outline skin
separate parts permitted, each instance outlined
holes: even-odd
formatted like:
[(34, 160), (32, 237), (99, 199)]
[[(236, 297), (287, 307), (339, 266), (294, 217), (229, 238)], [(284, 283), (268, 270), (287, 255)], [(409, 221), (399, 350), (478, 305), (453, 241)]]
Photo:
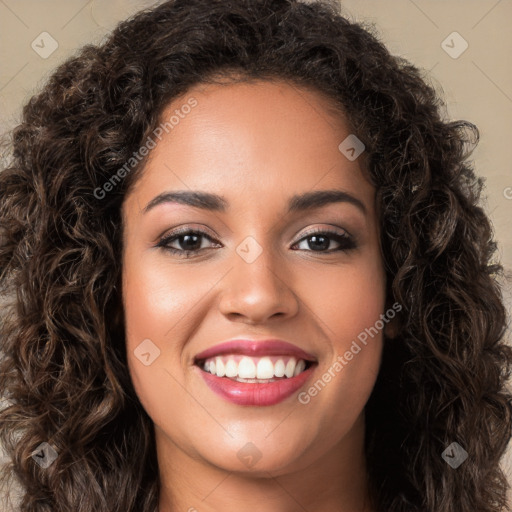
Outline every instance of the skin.
[[(194, 356), (207, 348), (235, 337), (259, 339), (274, 337), (290, 341), (315, 356), (319, 362), (313, 377), (300, 391), (306, 390), (349, 349), (353, 340), (385, 312), (385, 277), (380, 249), (374, 187), (362, 175), (359, 158), (350, 162), (337, 147), (351, 133), (342, 117), (333, 113), (322, 94), (283, 82), (255, 81), (248, 83), (198, 85), (170, 104), (162, 116), (166, 120), (192, 96), (199, 102), (152, 150), (143, 174), (123, 203), (123, 289), (129, 370), (138, 397), (154, 423), (161, 485), (160, 512), (264, 510), (268, 512), (372, 512), (367, 500), (366, 471), (364, 456), (364, 408), (378, 375), (382, 346), (381, 330), (307, 405), (299, 403), (295, 394), (277, 405), (262, 407), (234, 405), (215, 394), (204, 383), (198, 367), (193, 365)], [(222, 194), (230, 204), (225, 212), (215, 212), (176, 203), (163, 203), (144, 213), (144, 207), (159, 193), (180, 190), (197, 190)], [(336, 188), (352, 194), (365, 205), (366, 214), (348, 202), (331, 203), (310, 211), (286, 214), (287, 201), (293, 194)], [(198, 239), (196, 253), (186, 259), (155, 245), (179, 226), (205, 231), (208, 236)], [(334, 252), (341, 245), (331, 236), (318, 252), (305, 233), (313, 228), (329, 228), (356, 239), (356, 248)], [(256, 239), (263, 252), (249, 264), (235, 250), (248, 235)], [(161, 354), (147, 367), (133, 353), (144, 339), (151, 339)], [(261, 454), (261, 459), (249, 468), (236, 455), (250, 441)], [(178, 251), (188, 248), (182, 236), (169, 244)]]

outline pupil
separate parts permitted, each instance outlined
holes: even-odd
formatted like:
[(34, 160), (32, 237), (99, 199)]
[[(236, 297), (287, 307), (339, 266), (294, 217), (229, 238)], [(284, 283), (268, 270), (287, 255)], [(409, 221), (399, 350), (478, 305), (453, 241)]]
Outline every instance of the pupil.
[[(191, 234), (187, 235), (183, 235), (181, 238), (185, 241), (181, 243), (183, 249), (188, 250), (195, 249), (199, 238), (199, 236), (194, 234), (190, 235)], [(195, 240), (191, 242), (191, 239), (195, 239)]]
[[(308, 238), (310, 238), (310, 242), (308, 242), (309, 247), (314, 250), (317, 249), (327, 249), (329, 245), (329, 242), (327, 237), (320, 235), (313, 235)], [(323, 240), (323, 243), (318, 244), (318, 240)], [(312, 239), (313, 243), (310, 243)], [(316, 243), (317, 245), (314, 244)]]

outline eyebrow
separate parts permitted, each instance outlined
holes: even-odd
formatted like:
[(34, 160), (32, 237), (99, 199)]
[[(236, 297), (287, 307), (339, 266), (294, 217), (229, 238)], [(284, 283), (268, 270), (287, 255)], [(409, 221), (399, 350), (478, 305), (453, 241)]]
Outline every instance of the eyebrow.
[[(161, 193), (152, 199), (143, 209), (144, 214), (161, 204), (168, 203), (182, 204), (206, 210), (218, 212), (225, 212), (229, 206), (229, 202), (222, 196), (213, 193), (198, 191), (171, 191)], [(334, 203), (340, 203), (344, 202), (354, 205), (366, 215), (367, 211), (363, 202), (346, 191), (334, 190), (318, 190), (292, 196), (288, 203), (288, 213), (310, 210)]]

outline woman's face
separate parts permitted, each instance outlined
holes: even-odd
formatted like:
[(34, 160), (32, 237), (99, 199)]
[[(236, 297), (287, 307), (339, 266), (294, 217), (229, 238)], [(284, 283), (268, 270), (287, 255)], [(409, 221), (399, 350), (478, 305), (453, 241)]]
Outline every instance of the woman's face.
[[(271, 472), (276, 475), (304, 468), (329, 453), (350, 453), (350, 446), (359, 446), (363, 430), (363, 410), (378, 373), (382, 343), (382, 330), (360, 341), (378, 322), (385, 307), (385, 277), (379, 247), (378, 225), (374, 206), (375, 188), (363, 177), (358, 159), (337, 147), (351, 134), (343, 120), (328, 112), (323, 96), (283, 82), (254, 82), (243, 84), (197, 86), (168, 106), (163, 119), (174, 117), (151, 153), (142, 177), (124, 202), (123, 296), (129, 369), (137, 395), (154, 424), (159, 454), (176, 454), (230, 471)], [(177, 192), (216, 195), (191, 205), (162, 195)], [(321, 190), (344, 193), (329, 201), (299, 200)], [(267, 339), (281, 339), (305, 354), (275, 343), (261, 344)], [(246, 379), (261, 376), (258, 382), (239, 382), (223, 372)], [(220, 347), (216, 346), (235, 339), (253, 341)], [(302, 373), (301, 355), (311, 360)], [(196, 356), (213, 348), (200, 362)]]

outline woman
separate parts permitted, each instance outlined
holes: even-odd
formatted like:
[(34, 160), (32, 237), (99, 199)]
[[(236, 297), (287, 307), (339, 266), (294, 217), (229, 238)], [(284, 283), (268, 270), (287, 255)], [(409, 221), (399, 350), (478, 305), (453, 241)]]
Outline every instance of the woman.
[(450, 122), (441, 119), (441, 101), (413, 65), (395, 57), (364, 27), (342, 18), (331, 4), (281, 0), (205, 1), (173, 0), (121, 23), (102, 46), (88, 45), (57, 69), (42, 91), (24, 107), (23, 122), (13, 132), (13, 163), (0, 174), (2, 243), (0, 254), (1, 291), (11, 298), (2, 320), (2, 388), (11, 405), (1, 413), (0, 433), (23, 491), (21, 510), (127, 511), (230, 510), (374, 512), (495, 512), (504, 510), (507, 485), (499, 463), (511, 435), (511, 397), (505, 386), (512, 356), (503, 339), (507, 319), (496, 278), (499, 274), (489, 220), (478, 203), (481, 183), (467, 162), (467, 144), (479, 139), (476, 127), (464, 121)]

